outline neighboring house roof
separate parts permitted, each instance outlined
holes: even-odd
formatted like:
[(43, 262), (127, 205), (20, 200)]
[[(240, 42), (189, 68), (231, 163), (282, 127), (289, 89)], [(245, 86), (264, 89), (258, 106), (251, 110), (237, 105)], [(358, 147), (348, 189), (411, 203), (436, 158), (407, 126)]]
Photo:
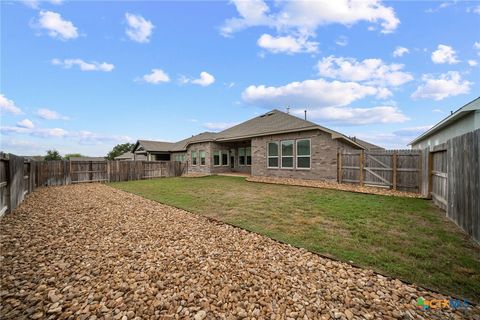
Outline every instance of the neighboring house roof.
[(106, 159), (103, 157), (72, 157), (68, 160), (73, 161), (103, 161)]
[(480, 110), (480, 97), (478, 97), (471, 101), (454, 112), (445, 118), (428, 130), (410, 142), (409, 145), (415, 144), (420, 141), (425, 139), (446, 127), (456, 121), (473, 112)]
[(222, 131), (218, 133), (210, 132), (204, 132), (199, 134), (175, 143), (143, 140), (138, 140), (133, 150), (135, 151), (141, 146), (148, 152), (166, 152), (185, 151), (188, 145), (193, 143), (213, 141), (232, 141), (245, 139), (255, 137), (293, 132), (312, 130), (321, 130), (331, 134), (333, 139), (340, 139), (361, 149), (366, 149), (363, 145), (340, 133), (287, 113), (275, 109), (266, 113)]
[(132, 159), (133, 161), (134, 156), (135, 155), (131, 152), (126, 152), (114, 158), (116, 160), (125, 160)]
[(351, 139), (364, 147), (365, 149), (370, 151), (375, 150), (385, 150), (385, 148), (378, 146), (363, 140), (356, 137), (351, 137)]
[(139, 146), (143, 147), (144, 150), (150, 152), (159, 152), (170, 151), (170, 150), (174, 144), (175, 143), (169, 142), (158, 141), (146, 140), (138, 140), (133, 149), (135, 152)]

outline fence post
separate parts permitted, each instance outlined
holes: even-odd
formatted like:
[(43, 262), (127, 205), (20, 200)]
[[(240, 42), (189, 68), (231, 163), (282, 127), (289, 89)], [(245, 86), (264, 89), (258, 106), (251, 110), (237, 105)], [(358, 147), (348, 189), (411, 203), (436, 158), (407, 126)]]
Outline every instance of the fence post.
[(433, 154), (429, 149), (428, 154), (428, 187), (427, 198), (431, 198), (432, 186), (433, 180), (432, 176), (433, 166)]
[(342, 183), (342, 177), (343, 173), (342, 168), (342, 154), (340, 150), (337, 155), (338, 155), (338, 159), (337, 163), (338, 167), (337, 174), (338, 175), (337, 178), (338, 183)]
[(359, 165), (360, 169), (359, 182), (360, 186), (364, 186), (364, 164), (365, 154), (364, 150), (361, 150), (360, 154)]
[(393, 177), (392, 178), (393, 190), (397, 190), (397, 153), (395, 150), (392, 155), (392, 161)]
[(107, 177), (107, 182), (110, 182), (110, 161), (108, 160), (106, 160), (106, 168), (107, 174), (106, 179)]

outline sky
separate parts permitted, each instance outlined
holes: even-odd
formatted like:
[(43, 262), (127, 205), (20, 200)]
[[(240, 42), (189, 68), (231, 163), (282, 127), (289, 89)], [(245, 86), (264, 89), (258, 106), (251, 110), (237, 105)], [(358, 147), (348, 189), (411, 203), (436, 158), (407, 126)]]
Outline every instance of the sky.
[(0, 150), (21, 155), (41, 155), (51, 148), (63, 154), (72, 153), (103, 157), (115, 144), (145, 139), (167, 141), (177, 141), (204, 131), (218, 131), (276, 108), (303, 117), (303, 110), (307, 110), (307, 119), (350, 136), (355, 136), (387, 148), (406, 148), (409, 141), (462, 106), (480, 95), (480, 2), (445, 1), (280, 1), (266, 2), (262, 0), (242, 1), (89, 1), (47, 0), (13, 1), (1, 0), (0, 5), (1, 48), (0, 65)]

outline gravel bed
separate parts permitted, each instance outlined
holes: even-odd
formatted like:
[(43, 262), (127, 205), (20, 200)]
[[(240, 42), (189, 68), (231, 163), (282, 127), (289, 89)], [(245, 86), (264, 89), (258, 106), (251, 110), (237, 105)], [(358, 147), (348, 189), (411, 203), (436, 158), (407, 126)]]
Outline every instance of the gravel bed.
[(29, 195), (15, 213), (4, 216), (0, 221), (1, 268), (0, 319), (197, 319), (387, 319), (414, 319), (476, 318), (480, 312), (477, 306), (466, 313), (460, 311), (442, 310), (423, 311), (416, 308), (416, 299), (421, 296), (427, 299), (444, 299), (444, 296), (343, 263), (324, 258), (303, 250), (279, 243), (263, 236), (230, 226), (100, 184), (86, 184), (58, 187), (41, 188)]
[(332, 189), (346, 191), (356, 192), (361, 193), (383, 195), (404, 197), (417, 198), (422, 198), (422, 195), (418, 193), (399, 191), (375, 187), (354, 185), (355, 184), (348, 184), (344, 183), (340, 184), (334, 181), (318, 180), (295, 179), (291, 178), (262, 177), (261, 177), (248, 177), (246, 180), (252, 182), (256, 182), (276, 184), (287, 185), (301, 186), (321, 188)]

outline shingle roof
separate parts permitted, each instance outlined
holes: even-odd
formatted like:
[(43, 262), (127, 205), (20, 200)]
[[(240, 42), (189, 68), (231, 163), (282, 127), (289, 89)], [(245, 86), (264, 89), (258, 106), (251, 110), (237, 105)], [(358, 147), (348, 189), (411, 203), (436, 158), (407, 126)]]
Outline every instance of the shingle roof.
[(378, 146), (363, 140), (356, 137), (351, 138), (351, 139), (364, 147), (365, 147), (366, 150), (385, 150), (385, 148)]
[(114, 158), (115, 160), (126, 159), (132, 159), (134, 158), (134, 154), (131, 152), (126, 152)]
[(155, 152), (170, 151), (170, 150), (174, 144), (175, 143), (169, 142), (158, 141), (144, 140), (138, 140), (136, 145), (135, 145), (134, 149), (136, 149), (138, 145), (141, 145), (146, 151)]
[(199, 134), (175, 143), (143, 140), (138, 140), (134, 151), (140, 143), (148, 152), (156, 152), (185, 151), (188, 145), (194, 143), (212, 141), (228, 141), (244, 139), (253, 137), (277, 134), (291, 132), (313, 130), (317, 129), (331, 134), (333, 139), (342, 139), (351, 144), (363, 149), (364, 146), (354, 141), (348, 137), (342, 134), (309, 121), (302, 119), (290, 114), (275, 109), (266, 113), (222, 131), (218, 133), (210, 132), (204, 132)]
[(315, 129), (319, 127), (318, 125), (312, 122), (304, 120), (292, 115), (280, 111), (276, 109), (244, 122), (220, 132), (216, 136), (216, 140), (226, 140), (265, 135), (281, 132), (299, 131), (300, 130)]

